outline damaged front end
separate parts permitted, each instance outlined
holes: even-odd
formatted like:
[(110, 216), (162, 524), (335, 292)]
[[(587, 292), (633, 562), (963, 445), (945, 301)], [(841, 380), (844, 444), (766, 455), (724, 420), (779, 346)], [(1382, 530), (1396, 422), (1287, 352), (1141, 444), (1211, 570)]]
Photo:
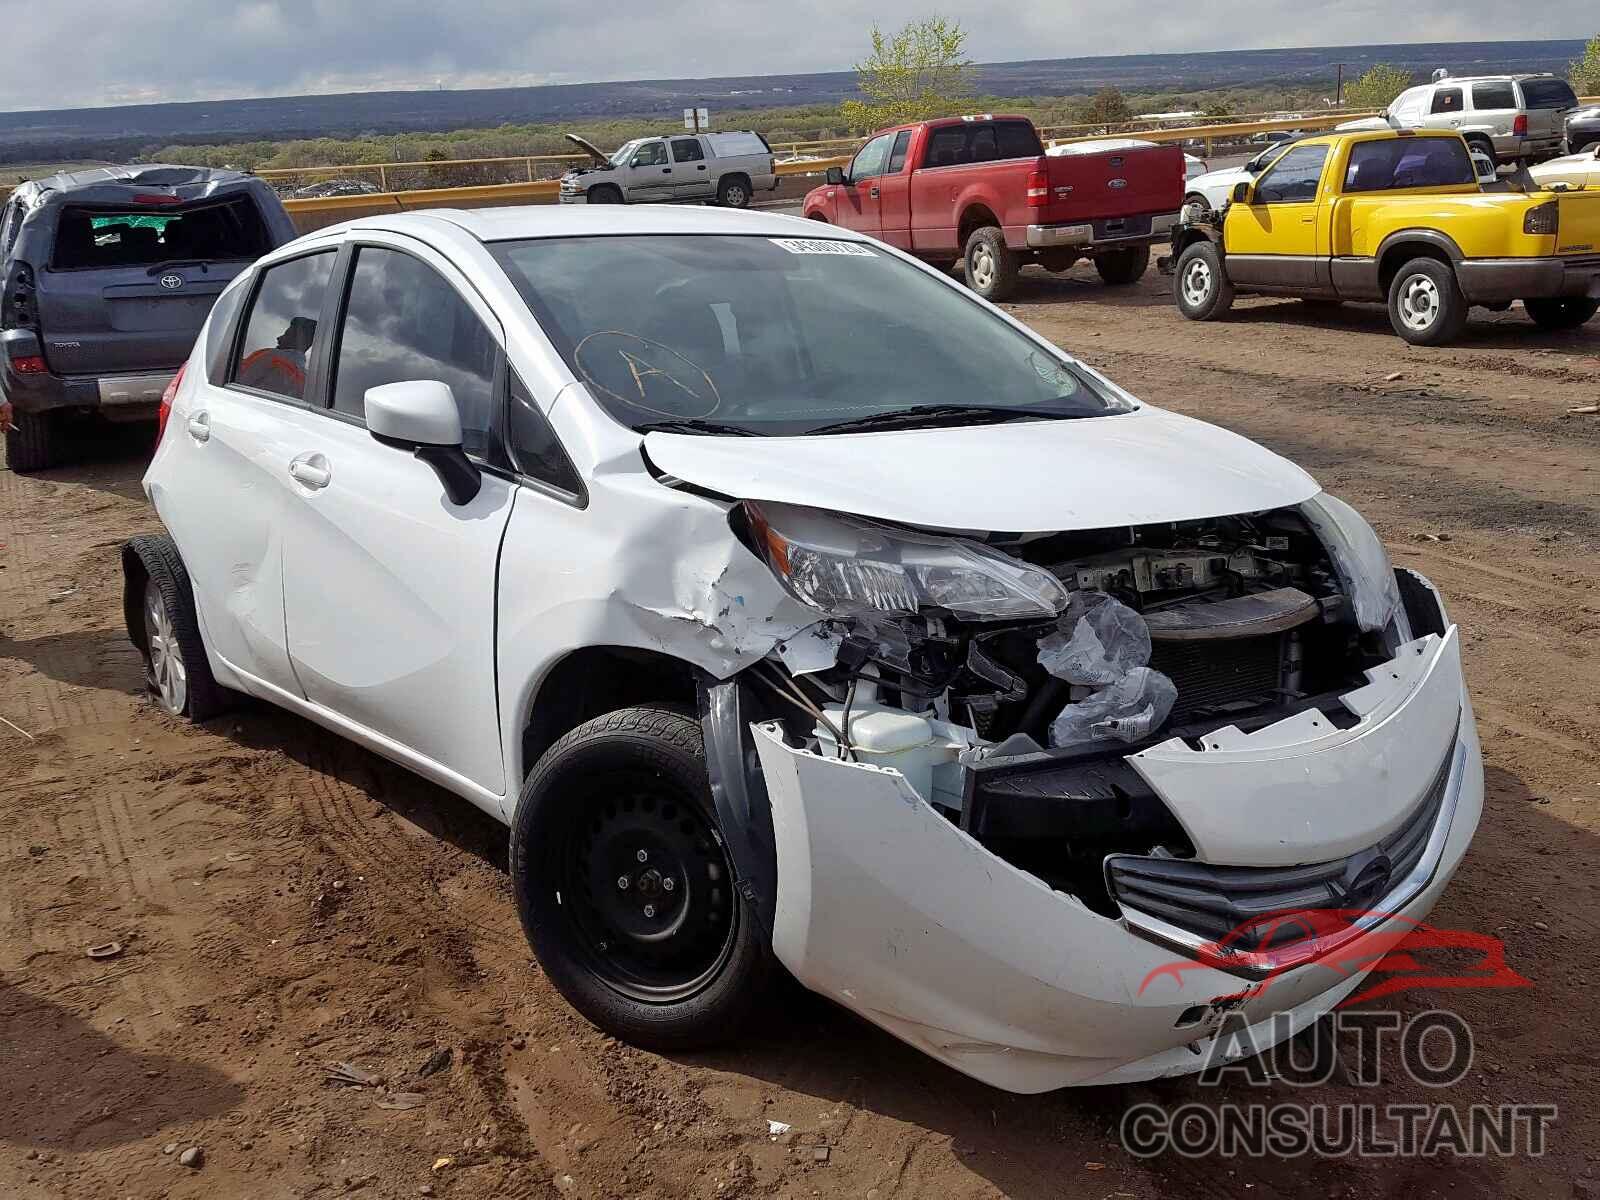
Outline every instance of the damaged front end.
[[(1295, 960), (1259, 992), (1259, 944), (1229, 936), (1268, 913), (1329, 908), (1415, 918), (1425, 914), (1469, 841), (1481, 804), (1481, 770), (1455, 630), (1427, 582), (1391, 568), (1376, 536), (1349, 507), (1323, 493), (1303, 504), (1264, 512), (1157, 525), (1031, 535), (928, 533), (786, 505), (743, 503), (731, 511), (736, 533), (819, 620), (717, 691), (707, 723), (719, 804), (735, 841), (755, 829), (773, 861), (745, 882), (768, 899), (775, 953), (798, 978), (960, 1070), (1015, 1091), (1197, 1071), (1201, 1044), (1233, 1010), (1253, 1024), (1285, 1011), (1296, 1029), (1336, 1004), (1362, 977)], [(1142, 984), (1176, 959), (1187, 965), (1155, 989)]]

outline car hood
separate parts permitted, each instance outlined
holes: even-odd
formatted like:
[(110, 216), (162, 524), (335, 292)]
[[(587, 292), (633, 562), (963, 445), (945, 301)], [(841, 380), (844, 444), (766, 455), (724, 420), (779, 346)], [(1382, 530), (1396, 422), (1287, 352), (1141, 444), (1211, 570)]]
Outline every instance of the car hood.
[(1238, 182), (1253, 179), (1253, 175), (1241, 166), (1215, 170), (1196, 176), (1188, 181), (1189, 190), (1200, 188), (1226, 187)]
[(566, 139), (579, 147), (589, 154), (595, 161), (598, 166), (610, 166), (609, 158), (592, 143), (578, 135), (569, 133), (564, 135)]
[(1131, 413), (1104, 417), (957, 428), (775, 438), (716, 437), (652, 432), (645, 437), (644, 453), (661, 472), (733, 498), (797, 504), (934, 529), (1027, 533), (1068, 531), (1187, 520), (1260, 511), (1304, 502), (1321, 490), (1307, 473), (1273, 452), (1221, 428), (1145, 405)]

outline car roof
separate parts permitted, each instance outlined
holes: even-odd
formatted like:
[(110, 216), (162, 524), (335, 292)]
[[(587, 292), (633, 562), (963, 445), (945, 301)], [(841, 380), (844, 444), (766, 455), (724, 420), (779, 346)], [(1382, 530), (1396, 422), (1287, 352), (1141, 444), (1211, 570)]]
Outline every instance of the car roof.
[(427, 239), (429, 233), (442, 233), (445, 226), (462, 231), (482, 242), (544, 238), (619, 235), (710, 234), (823, 238), (856, 241), (867, 240), (864, 236), (840, 227), (788, 215), (711, 207), (663, 205), (528, 205), (467, 210), (440, 209), (363, 218), (337, 227), (327, 233), (371, 229), (413, 234)]
[(39, 188), (65, 192), (119, 185), (135, 187), (191, 186), (249, 180), (252, 176), (240, 171), (167, 164), (137, 164), (131, 165), (100, 167), (56, 174), (30, 181)]

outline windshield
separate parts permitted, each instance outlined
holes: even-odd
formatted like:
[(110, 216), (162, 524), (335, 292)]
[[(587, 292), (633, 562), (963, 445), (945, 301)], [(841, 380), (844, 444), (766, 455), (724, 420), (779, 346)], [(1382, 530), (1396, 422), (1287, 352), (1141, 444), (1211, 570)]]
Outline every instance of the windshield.
[(827, 239), (708, 235), (648, 235), (547, 239), (496, 243), (492, 249), (566, 362), (613, 417), (634, 429), (702, 422), (710, 431), (784, 435), (817, 432), (891, 413), (930, 425), (959, 423), (962, 415), (989, 412), (996, 421), (1029, 417), (1095, 417), (1133, 409), (1083, 372), (929, 273), (867, 244)]
[(614, 167), (622, 167), (630, 160), (634, 152), (644, 139), (636, 139), (626, 143), (612, 154), (608, 162)]

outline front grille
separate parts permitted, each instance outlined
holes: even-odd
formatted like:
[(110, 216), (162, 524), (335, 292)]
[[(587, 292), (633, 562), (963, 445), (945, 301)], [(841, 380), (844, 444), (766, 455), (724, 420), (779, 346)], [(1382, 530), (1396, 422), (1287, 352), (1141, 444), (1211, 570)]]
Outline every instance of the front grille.
[(1182, 860), (1116, 854), (1105, 861), (1108, 886), (1119, 905), (1148, 915), (1208, 941), (1224, 943), (1229, 950), (1253, 951), (1270, 938), (1270, 949), (1278, 950), (1315, 933), (1308, 924), (1296, 938), (1293, 925), (1261, 919), (1302, 912), (1371, 910), (1401, 884), (1419, 864), (1443, 806), (1455, 750), (1454, 736), (1449, 750), (1417, 805), (1403, 825), (1372, 848), (1333, 862), (1285, 868), (1218, 867)]
[(1194, 718), (1202, 718), (1248, 707), (1260, 707), (1280, 701), (1285, 633), (1253, 638), (1186, 642), (1154, 642), (1150, 666), (1171, 678), (1179, 693), (1170, 722), (1179, 726)]

